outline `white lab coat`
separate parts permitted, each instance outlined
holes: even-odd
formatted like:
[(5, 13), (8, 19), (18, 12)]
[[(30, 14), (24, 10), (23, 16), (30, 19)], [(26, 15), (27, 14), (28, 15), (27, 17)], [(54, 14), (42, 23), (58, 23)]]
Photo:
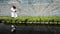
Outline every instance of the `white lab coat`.
[(11, 11), (11, 17), (12, 17), (16, 18), (17, 16), (17, 12), (15, 12), (16, 10), (15, 8), (14, 10), (12, 6)]

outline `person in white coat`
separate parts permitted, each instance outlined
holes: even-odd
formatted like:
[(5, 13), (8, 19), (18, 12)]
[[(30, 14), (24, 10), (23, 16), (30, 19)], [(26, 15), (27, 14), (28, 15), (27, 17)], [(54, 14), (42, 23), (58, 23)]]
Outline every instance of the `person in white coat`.
[(17, 16), (17, 11), (15, 10), (17, 10), (15, 6), (12, 6), (11, 11), (11, 17), (16, 18)]
[[(12, 6), (11, 11), (11, 17), (16, 18), (17, 17), (17, 13), (16, 8), (15, 6)], [(11, 32), (14, 32), (16, 29), (14, 25), (12, 23), (11, 28)]]

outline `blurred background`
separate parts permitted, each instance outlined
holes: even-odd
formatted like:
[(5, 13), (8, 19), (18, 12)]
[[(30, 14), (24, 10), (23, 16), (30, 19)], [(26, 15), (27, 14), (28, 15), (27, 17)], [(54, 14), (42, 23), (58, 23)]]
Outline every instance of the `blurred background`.
[(0, 16), (10, 16), (11, 14), (11, 10), (10, 10), (13, 5), (15, 5), (17, 8), (18, 16), (60, 16), (60, 0), (0, 0)]

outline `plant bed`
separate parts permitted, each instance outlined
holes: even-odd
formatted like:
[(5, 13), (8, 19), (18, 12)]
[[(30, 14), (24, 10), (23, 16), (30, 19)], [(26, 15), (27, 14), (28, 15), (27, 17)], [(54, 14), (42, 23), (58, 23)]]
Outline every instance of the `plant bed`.
[(20, 17), (15, 18), (7, 17), (0, 17), (0, 22), (7, 24), (13, 23), (14, 24), (21, 25), (22, 24), (23, 25), (28, 24), (26, 25), (30, 24), (28, 25), (34, 25), (47, 24), (59, 24), (60, 20), (60, 17), (58, 16), (22, 16)]

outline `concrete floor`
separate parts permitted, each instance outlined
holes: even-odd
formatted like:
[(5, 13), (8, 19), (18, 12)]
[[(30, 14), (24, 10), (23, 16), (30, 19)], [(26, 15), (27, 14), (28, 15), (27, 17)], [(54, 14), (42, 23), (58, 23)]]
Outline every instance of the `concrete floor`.
[(0, 23), (0, 34), (60, 34), (60, 27), (48, 26), (38, 26), (40, 25), (34, 26), (16, 26), (16, 31), (15, 32), (11, 32), (11, 27), (6, 25), (2, 23)]

